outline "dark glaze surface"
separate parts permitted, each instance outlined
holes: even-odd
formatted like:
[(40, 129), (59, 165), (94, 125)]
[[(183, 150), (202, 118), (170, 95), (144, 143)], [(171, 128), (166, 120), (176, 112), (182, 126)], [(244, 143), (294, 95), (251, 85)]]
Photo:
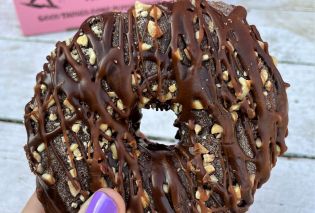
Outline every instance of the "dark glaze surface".
[[(275, 165), (277, 156), (276, 145), (280, 147), (280, 155), (287, 150), (284, 141), (287, 131), (287, 99), (285, 89), (288, 85), (284, 83), (268, 52), (267, 44), (262, 48), (258, 41), (262, 41), (255, 27), (247, 25), (245, 8), (235, 6), (229, 14), (224, 14), (205, 1), (196, 1), (196, 7), (186, 0), (173, 3), (164, 3), (159, 6), (162, 12), (170, 17), (171, 39), (164, 55), (158, 49), (160, 37), (153, 39), (153, 49), (149, 51), (139, 51), (139, 47), (142, 42), (140, 34), (133, 29), (136, 24), (132, 8), (128, 12), (129, 23), (119, 20), (119, 38), (117, 48), (110, 43), (116, 13), (109, 13), (101, 15), (104, 22), (104, 30), (100, 39), (90, 28), (88, 21), (84, 22), (69, 46), (64, 42), (57, 42), (55, 56), (48, 57), (49, 64), (45, 64), (44, 71), (38, 74), (34, 98), (38, 111), (36, 115), (38, 123), (38, 132), (34, 135), (30, 116), (35, 114), (30, 104), (26, 106), (25, 123), (28, 133), (28, 142), (25, 148), (28, 155), (43, 142), (54, 151), (53, 138), (62, 133), (70, 159), (70, 165), (75, 165), (73, 155), (70, 149), (69, 129), (78, 119), (87, 124), (90, 131), (93, 153), (83, 153), (84, 159), (89, 168), (89, 192), (81, 187), (77, 179), (72, 177), (68, 171), (66, 165), (62, 165), (67, 176), (86, 198), (101, 186), (97, 179), (105, 174), (113, 181), (116, 190), (125, 195), (123, 172), (123, 166), (126, 162), (131, 174), (129, 188), (134, 194), (129, 193), (127, 208), (132, 212), (143, 212), (141, 201), (145, 193), (137, 155), (138, 150), (146, 150), (151, 159), (147, 166), (152, 168), (151, 178), (152, 190), (149, 194), (150, 200), (146, 211), (157, 212), (199, 212), (241, 212), (245, 212), (252, 203), (255, 190), (268, 180), (271, 168)], [(192, 104), (193, 100), (200, 100), (205, 110), (212, 115), (213, 121), (223, 127), (223, 132), (220, 140), (223, 175), (223, 182), (211, 183), (203, 166), (201, 154), (190, 155), (189, 148), (195, 144), (192, 130), (190, 130), (190, 144), (185, 144), (181, 141), (175, 146), (154, 150), (142, 143), (132, 126), (138, 119), (134, 113), (138, 108), (143, 95), (141, 91), (155, 80), (158, 82), (158, 91), (150, 101), (167, 104), (178, 103), (182, 105), (182, 111), (178, 116), (179, 123), (194, 124)], [(247, 126), (246, 131), (253, 158), (248, 157), (237, 142), (236, 125), (228, 109), (239, 101), (241, 105), (240, 120), (244, 117), (257, 121), (258, 133), (263, 145), (257, 149), (251, 128)], [(175, 162), (180, 163), (186, 177), (189, 181), (193, 172), (198, 189), (205, 185), (222, 198), (221, 208), (206, 206), (205, 202), (209, 197), (203, 189), (199, 200), (195, 198), (195, 190), (188, 193), (180, 178)], [(68, 211), (63, 202), (52, 186), (48, 186), (38, 177), (38, 196), (48, 212), (61, 212)], [(257, 54), (262, 60), (273, 80), (273, 85), (276, 89), (275, 107), (267, 109), (266, 99), (257, 61)], [(143, 76), (139, 67), (143, 60), (151, 60), (157, 64), (158, 69), (156, 74), (146, 79), (134, 91), (131, 81), (131, 75), (136, 72)], [(104, 137), (116, 145), (118, 153), (118, 174), (116, 178), (109, 164), (107, 157), (99, 145), (99, 136)], [(56, 101), (57, 113), (61, 125), (49, 133), (45, 131), (45, 117), (51, 97)], [(86, 34), (89, 40), (89, 45), (94, 49), (96, 56), (96, 66), (89, 64), (79, 45), (75, 42), (81, 32)], [(168, 101), (163, 100), (163, 81), (168, 78), (176, 80), (177, 96)], [(190, 53), (190, 66), (185, 65), (176, 55), (180, 35), (185, 39), (186, 47)], [(61, 90), (75, 109), (75, 116), (66, 120), (58, 95)], [(123, 102), (125, 109), (120, 111), (102, 87), (103, 78)], [(247, 72), (246, 79), (250, 81), (250, 92), (241, 100), (234, 94), (242, 94), (242, 88), (237, 71)], [(206, 51), (215, 65), (215, 72), (206, 69), (201, 58)], [(256, 167), (254, 182), (250, 182), (246, 161), (254, 163)], [(104, 122), (114, 131), (112, 138), (106, 137), (99, 127)], [(66, 63), (70, 64), (76, 72), (78, 81), (71, 79), (65, 69)], [(228, 88), (227, 83), (222, 79), (223, 65), (228, 72), (233, 88)], [(80, 63), (72, 58), (70, 48), (76, 47), (81, 59)], [(196, 40), (193, 19), (197, 14), (200, 38)], [(217, 38), (210, 31), (205, 15), (213, 21)], [(233, 188), (236, 182), (241, 188), (241, 201), (240, 203)], [(162, 187), (167, 179), (169, 187), (169, 200), (164, 194)], [(42, 98), (40, 84), (47, 84), (47, 93)], [(118, 116), (114, 118), (105, 108), (110, 105)], [(186, 164), (190, 160), (197, 170), (191, 171)], [(32, 167), (35, 159), (29, 158)], [(78, 140), (79, 148), (84, 145)], [(59, 160), (60, 164), (64, 164), (63, 160)], [(129, 60), (125, 61), (126, 53)], [(182, 160), (185, 155), (186, 162)], [(217, 82), (221, 87), (216, 87)], [(244, 100), (250, 100), (250, 104)]]

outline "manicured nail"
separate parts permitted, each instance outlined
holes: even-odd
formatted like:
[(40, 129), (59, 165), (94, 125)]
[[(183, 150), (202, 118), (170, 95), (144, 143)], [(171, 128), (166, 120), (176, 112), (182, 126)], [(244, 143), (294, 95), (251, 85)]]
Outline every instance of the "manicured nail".
[(93, 196), (91, 201), (87, 209), (86, 213), (104, 213), (102, 212), (111, 213), (116, 213), (118, 212), (116, 202), (115, 204), (114, 200), (105, 193), (100, 191), (97, 191)]

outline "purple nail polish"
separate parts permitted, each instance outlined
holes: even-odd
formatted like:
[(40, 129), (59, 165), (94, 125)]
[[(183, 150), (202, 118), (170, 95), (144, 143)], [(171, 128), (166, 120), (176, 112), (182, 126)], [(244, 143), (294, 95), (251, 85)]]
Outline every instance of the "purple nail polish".
[(117, 213), (118, 211), (117, 206), (113, 199), (106, 194), (106, 193), (99, 191), (97, 191), (93, 196), (91, 201), (87, 209), (86, 213)]

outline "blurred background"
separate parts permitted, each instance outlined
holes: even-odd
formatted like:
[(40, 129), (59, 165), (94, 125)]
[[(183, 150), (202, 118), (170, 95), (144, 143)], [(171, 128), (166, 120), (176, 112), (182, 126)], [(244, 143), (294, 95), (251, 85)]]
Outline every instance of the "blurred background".
[[(272, 213), (282, 212), (295, 213), (310, 213), (315, 212), (315, 100), (315, 0), (309, 0), (266, 0), (262, 1), (252, 0), (235, 0), (226, 2), (241, 5), (248, 9), (248, 23), (256, 25), (263, 39), (269, 43), (269, 52), (278, 59), (278, 67), (285, 81), (290, 83), (291, 87), (287, 90), (289, 101), (289, 135), (287, 139), (288, 151), (284, 156), (280, 157), (276, 166), (272, 173), (269, 181), (255, 194), (255, 202), (248, 212), (259, 213), (267, 212)], [(5, 213), (19, 212), (35, 188), (34, 176), (30, 171), (23, 150), (23, 146), (26, 142), (26, 132), (23, 125), (24, 106), (32, 97), (36, 74), (41, 70), (46, 57), (54, 47), (57, 40), (64, 40), (73, 35), (75, 31), (70, 31), (23, 37), (12, 0), (0, 0), (0, 147), (0, 204), (0, 212)], [(171, 112), (157, 112), (145, 110), (141, 130), (155, 140), (164, 141), (172, 141), (176, 130), (172, 125), (176, 115)], [(105, 5), (108, 1), (103, 0)]]

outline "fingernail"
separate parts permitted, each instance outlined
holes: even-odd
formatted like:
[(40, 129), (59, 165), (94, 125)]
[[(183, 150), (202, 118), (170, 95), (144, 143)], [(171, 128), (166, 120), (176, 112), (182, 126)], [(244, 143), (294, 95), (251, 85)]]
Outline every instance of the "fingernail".
[(104, 213), (102, 212), (111, 213), (116, 213), (118, 212), (116, 203), (115, 203), (113, 199), (105, 193), (100, 191), (97, 191), (92, 197), (92, 199), (87, 209), (86, 213)]

